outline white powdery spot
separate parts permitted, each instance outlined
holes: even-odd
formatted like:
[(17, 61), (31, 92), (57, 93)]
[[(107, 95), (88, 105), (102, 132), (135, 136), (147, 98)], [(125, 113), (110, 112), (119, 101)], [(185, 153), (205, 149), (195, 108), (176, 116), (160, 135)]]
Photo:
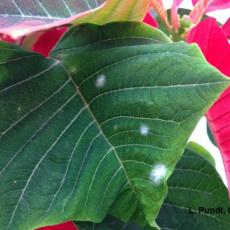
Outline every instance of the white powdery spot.
[(165, 165), (163, 164), (156, 164), (153, 168), (150, 173), (149, 178), (152, 182), (156, 184), (160, 184), (164, 178), (165, 178), (167, 173), (167, 169)]
[(97, 88), (100, 88), (104, 86), (106, 81), (106, 76), (103, 74), (102, 74), (98, 76), (96, 80), (96, 83), (95, 84)]
[(142, 124), (139, 129), (141, 134), (144, 136), (148, 135), (149, 131), (149, 127), (146, 125)]
[[(58, 65), (62, 62), (59, 60), (55, 60), (55, 64)], [(60, 60), (62, 57), (61, 55)]]

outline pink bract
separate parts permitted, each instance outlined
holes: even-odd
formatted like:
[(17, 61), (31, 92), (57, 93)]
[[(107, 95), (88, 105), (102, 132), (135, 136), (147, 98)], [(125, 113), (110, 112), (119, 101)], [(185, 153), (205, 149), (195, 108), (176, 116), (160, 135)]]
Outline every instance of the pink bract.
[[(210, 2), (210, 3), (207, 9), (206, 8), (206, 12), (209, 12), (223, 9), (230, 8), (230, 1), (228, 0), (213, 0), (211, 1)], [(201, 0), (192, 0), (193, 4), (195, 4)]]
[(150, 12), (148, 12), (143, 20), (143, 22), (153, 27), (158, 27), (158, 23), (157, 22), (152, 16)]
[(180, 26), (178, 12), (179, 5), (181, 4), (183, 0), (174, 0), (173, 3), (171, 11), (171, 19), (172, 25), (174, 29), (174, 31), (176, 31), (177, 32)]

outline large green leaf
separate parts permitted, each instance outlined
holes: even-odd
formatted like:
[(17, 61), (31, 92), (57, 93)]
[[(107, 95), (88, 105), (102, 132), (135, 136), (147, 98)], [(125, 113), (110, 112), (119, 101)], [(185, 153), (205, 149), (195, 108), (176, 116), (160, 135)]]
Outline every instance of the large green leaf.
[[(190, 230), (201, 230), (205, 229), (214, 230), (228, 230), (230, 227), (230, 220), (228, 192), (222, 180), (213, 166), (209, 162), (210, 157), (207, 162), (202, 153), (203, 152), (197, 151), (200, 147), (196, 144), (190, 143), (182, 159), (178, 164), (172, 176), (168, 182), (169, 192), (160, 212), (157, 221), (162, 228), (162, 230), (167, 229), (174, 229), (181, 230), (188, 229), (188, 225)], [(217, 210), (217, 213), (208, 213), (209, 208)], [(223, 209), (223, 213), (218, 213), (218, 209)], [(202, 208), (206, 208), (207, 213), (206, 214)]]
[(27, 52), (13, 46), (1, 43), (0, 68), (0, 130), (1, 134), (0, 145), (0, 204), (1, 208), (0, 229), (7, 230), (27, 230), (68, 220), (101, 222), (109, 212), (123, 221), (133, 218), (138, 210), (152, 226), (167, 192), (166, 180), (171, 175), (176, 163), (181, 156), (186, 142), (199, 119), (221, 92), (228, 86), (229, 82), (215, 69), (207, 63), (196, 46), (183, 43), (172, 43), (159, 31), (138, 23), (117, 23), (104, 26), (86, 25), (71, 29), (63, 38), (52, 54), (52, 58), (46, 59), (37, 54)]
[[(158, 222), (162, 230), (183, 230), (187, 229), (192, 230), (202, 230), (206, 229), (215, 230), (228, 230), (230, 226), (230, 216), (228, 212), (229, 201), (227, 189), (213, 166), (213, 159), (209, 153), (196, 143), (189, 143), (185, 152), (185, 153), (180, 161), (177, 165), (175, 171), (168, 181), (169, 192), (158, 217), (157, 223)], [(111, 217), (107, 217), (103, 222), (104, 223), (97, 224), (85, 222), (77, 224), (79, 230), (89, 230), (93, 229), (98, 230), (141, 230), (146, 229), (139, 227), (133, 223), (123, 223), (115, 218)], [(199, 207), (212, 208), (223, 208), (226, 214), (208, 213), (201, 212), (199, 215)], [(195, 213), (189, 213), (189, 211)]]

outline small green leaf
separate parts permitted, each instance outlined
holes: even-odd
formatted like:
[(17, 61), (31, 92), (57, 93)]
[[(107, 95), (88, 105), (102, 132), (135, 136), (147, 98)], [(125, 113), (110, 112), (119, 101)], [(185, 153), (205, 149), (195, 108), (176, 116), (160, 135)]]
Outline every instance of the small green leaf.
[(217, 145), (213, 135), (212, 136), (212, 132), (208, 124), (207, 125), (207, 133), (209, 138), (213, 145), (217, 147)]
[(0, 134), (0, 204), (2, 212), (0, 216), (0, 229), (9, 230), (28, 230), (69, 220), (100, 222), (110, 213), (122, 220), (127, 220), (136, 215), (138, 209), (151, 226), (155, 226), (155, 219), (167, 193), (166, 181), (173, 171), (184, 150), (185, 145), (192, 131), (202, 115), (223, 90), (229, 85), (228, 79), (224, 78), (218, 71), (207, 63), (196, 46), (183, 43), (171, 43), (166, 36), (159, 31), (139, 23), (115, 23), (102, 26), (97, 26), (88, 24), (73, 28), (66, 34), (48, 59), (37, 54), (24, 51), (14, 46), (1, 43), (0, 58)]
[[(177, 165), (172, 177), (168, 181), (169, 192), (160, 212), (157, 221), (162, 229), (176, 229), (181, 230), (188, 229), (188, 225), (190, 230), (201, 230), (205, 229), (214, 230), (228, 230), (230, 227), (230, 209), (228, 209), (229, 205), (228, 192), (222, 180), (216, 170), (207, 158), (207, 154), (203, 155), (204, 154), (198, 150), (202, 147), (194, 143), (189, 143), (187, 148), (183, 157)], [(202, 208), (206, 208), (206, 212), (209, 208), (217, 210), (223, 209), (223, 213), (205, 213), (204, 210), (201, 211)], [(201, 212), (199, 212), (199, 208)]]
[(187, 144), (187, 151), (190, 150), (192, 152), (194, 152), (200, 155), (204, 158), (214, 167), (215, 167), (215, 160), (211, 154), (204, 148), (200, 145), (194, 142), (189, 142), (189, 144)]

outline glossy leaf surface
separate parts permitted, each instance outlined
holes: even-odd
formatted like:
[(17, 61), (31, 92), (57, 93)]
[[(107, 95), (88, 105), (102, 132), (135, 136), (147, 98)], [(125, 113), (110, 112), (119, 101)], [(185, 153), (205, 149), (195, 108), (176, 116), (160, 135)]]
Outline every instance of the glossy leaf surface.
[(0, 204), (2, 212), (0, 216), (0, 228), (4, 230), (29, 230), (70, 220), (100, 222), (109, 212), (122, 220), (132, 219), (137, 208), (151, 225), (155, 226), (155, 219), (167, 192), (166, 182), (183, 152), (184, 147), (196, 124), (219, 94), (229, 85), (229, 81), (207, 63), (197, 47), (183, 43), (171, 43), (166, 36), (157, 30), (139, 23), (116, 23), (104, 26), (84, 25), (72, 29), (66, 34), (48, 59), (37, 54), (24, 51), (14, 46), (1, 43), (0, 130), (1, 134), (0, 145)]

